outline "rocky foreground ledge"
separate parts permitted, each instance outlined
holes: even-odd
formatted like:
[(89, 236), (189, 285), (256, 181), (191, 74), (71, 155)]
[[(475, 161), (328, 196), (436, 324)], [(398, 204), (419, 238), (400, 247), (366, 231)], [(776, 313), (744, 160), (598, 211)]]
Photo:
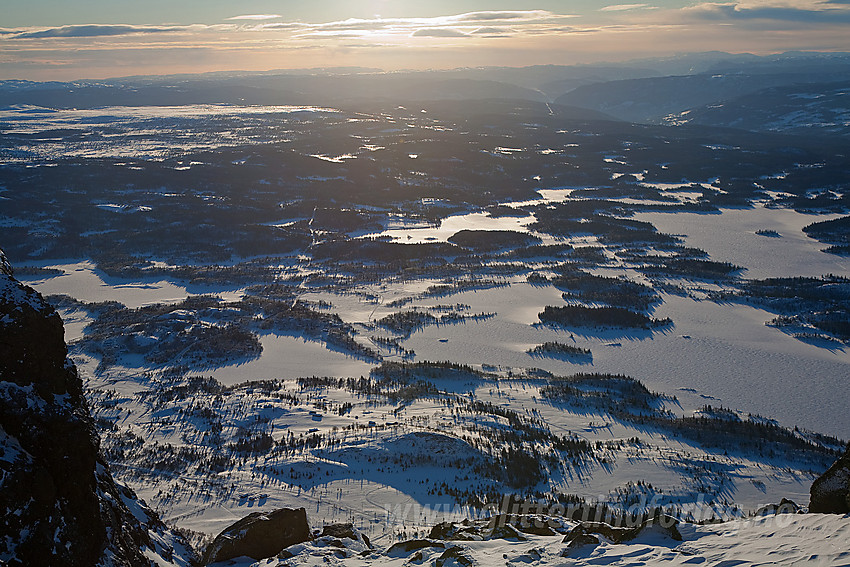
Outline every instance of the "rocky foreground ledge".
[(400, 567), (414, 565), (437, 567), (583, 565), (800, 565), (850, 565), (850, 553), (845, 544), (850, 536), (850, 516), (804, 513), (792, 505), (765, 507), (761, 515), (746, 519), (700, 525), (681, 523), (670, 517), (651, 518), (630, 527), (618, 527), (602, 522), (580, 521), (536, 515), (518, 516), (498, 516), (485, 520), (441, 523), (433, 527), (427, 537), (391, 543), (374, 544), (351, 524), (335, 524), (311, 532), (304, 509), (283, 509), (268, 513), (255, 513), (225, 530), (207, 549), (203, 564), (218, 567), (281, 567), (333, 565)]
[(477, 521), (443, 522), (433, 526), (427, 538), (396, 542), (384, 550), (374, 547), (368, 537), (349, 523), (325, 525), (320, 532), (311, 530), (305, 509), (284, 509), (267, 512), (255, 512), (227, 528), (207, 547), (201, 564), (232, 564), (234, 560), (295, 559), (305, 553), (315, 556), (324, 554), (315, 550), (326, 549), (337, 559), (354, 558), (406, 557), (408, 561), (421, 562), (427, 554), (437, 554), (435, 565), (440, 567), (448, 561), (466, 566), (473, 565), (473, 560), (462, 547), (452, 542), (527, 542), (536, 537), (557, 537), (565, 544), (564, 553), (580, 547), (599, 544), (605, 540), (618, 544), (649, 536), (672, 541), (683, 541), (677, 527), (679, 523), (676, 519), (664, 516), (657, 516), (630, 523), (624, 527), (616, 527), (603, 522), (583, 521), (573, 522), (565, 519), (538, 515), (522, 515), (504, 514)]

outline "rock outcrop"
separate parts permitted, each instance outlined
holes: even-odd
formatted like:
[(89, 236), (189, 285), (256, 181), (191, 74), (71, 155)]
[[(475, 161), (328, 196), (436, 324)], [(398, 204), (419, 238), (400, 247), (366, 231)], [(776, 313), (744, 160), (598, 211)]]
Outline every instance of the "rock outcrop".
[(98, 565), (132, 566), (149, 564), (154, 555), (166, 564), (187, 565), (192, 554), (130, 490), (115, 483), (99, 450), (99, 440), (83, 394), (83, 388), (75, 366), (67, 357), (63, 324), (58, 314), (38, 293), (16, 281), (5, 257), (0, 252), (0, 512), (0, 563), (7, 565), (89, 566)]
[(207, 548), (202, 561), (203, 565), (224, 561), (238, 557), (245, 556), (258, 560), (274, 557), (287, 547), (308, 541), (312, 538), (305, 508), (292, 509), (284, 508), (269, 512), (254, 512), (225, 529)]
[(849, 445), (843, 456), (836, 461), (824, 474), (814, 481), (810, 490), (811, 497), (808, 512), (817, 513), (850, 514), (850, 447)]

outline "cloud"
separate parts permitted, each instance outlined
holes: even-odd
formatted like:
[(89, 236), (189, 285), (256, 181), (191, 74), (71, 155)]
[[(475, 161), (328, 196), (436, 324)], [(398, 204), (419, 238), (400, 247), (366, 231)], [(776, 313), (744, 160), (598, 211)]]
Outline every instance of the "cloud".
[(432, 28), (428, 29), (418, 29), (412, 33), (412, 37), (424, 37), (447, 38), (469, 37), (467, 34), (457, 30), (449, 28)]
[(318, 28), (373, 29), (392, 29), (416, 27), (429, 27), (475, 25), (494, 25), (507, 24), (514, 25), (518, 22), (531, 23), (542, 23), (576, 16), (555, 14), (551, 12), (539, 10), (530, 10), (528, 11), (488, 11), (470, 12), (461, 14), (421, 18), (385, 18), (363, 19), (356, 18), (311, 25)]
[(276, 14), (251, 14), (245, 15), (234, 16), (226, 19), (229, 20), (258, 20), (256, 21), (281, 18), (283, 16)]
[(685, 49), (692, 51), (719, 50), (765, 54), (792, 50), (850, 51), (850, 36), (846, 33), (850, 19), (850, 0), (699, 0), (678, 3), (678, 8), (658, 7), (672, 2), (612, 4), (598, 3), (580, 17), (543, 10), (490, 10), (430, 17), (356, 18), (316, 22), (274, 20), (271, 14), (245, 14), (214, 24), (178, 25), (74, 25), (52, 27), (0, 28), (0, 72), (5, 76), (38, 77), (43, 79), (116, 76), (131, 67), (138, 74), (209, 71), (243, 68), (252, 70), (350, 65), (394, 69), (463, 66), (609, 61), (668, 54)]
[(446, 17), (459, 22), (486, 22), (504, 20), (510, 21), (536, 19), (549, 17), (555, 15), (550, 12), (539, 10), (530, 10), (526, 11), (483, 11), (473, 12)]
[[(352, 18), (350, 19), (317, 24), (306, 24), (303, 28), (317, 30), (367, 31), (390, 30), (398, 28), (405, 28), (415, 19), (385, 19), (381, 18), (371, 19), (366, 19)], [(422, 21), (428, 21), (423, 18)]]
[(14, 37), (18, 39), (63, 38), (77, 38), (111, 36), (117, 36), (133, 34), (146, 34), (182, 31), (187, 28), (178, 26), (170, 27), (155, 27), (124, 25), (104, 25), (91, 24), (87, 25), (73, 25), (36, 31), (29, 31), (19, 32)]
[(511, 28), (491, 27), (482, 27), (475, 30), (470, 33), (483, 35), (486, 34), (502, 34), (508, 32), (512, 32)]
[(314, 31), (301, 35), (296, 35), (295, 38), (307, 38), (311, 37), (314, 38), (318, 37), (331, 38), (341, 38), (358, 39), (363, 37), (363, 32), (330, 30), (320, 30), (318, 31)]
[(720, 21), (738, 21), (743, 22), (761, 20), (770, 20), (794, 23), (802, 25), (816, 23), (829, 24), (850, 23), (850, 0), (838, 1), (799, 0), (795, 1), (769, 0), (753, 0), (749, 1), (725, 3), (704, 3), (682, 9), (683, 13), (697, 19)]
[(281, 41), (287, 37), (298, 40), (314, 37), (371, 37), (394, 38), (401, 41), (411, 37), (467, 37), (472, 35), (496, 37), (506, 34), (513, 36), (544, 34), (563, 26), (566, 20), (578, 16), (559, 14), (544, 10), (503, 10), (499, 11), (479, 11), (434, 17), (356, 18), (318, 23), (290, 22), (273, 22), (267, 21), (284, 17), (278, 14), (244, 14), (226, 18), (231, 23), (212, 25), (171, 25), (149, 26), (122, 24), (103, 25), (99, 24), (71, 25), (49, 28), (26, 28), (0, 31), (0, 37), (27, 40), (41, 39), (45, 40), (102, 37), (116, 37), (174, 32), (189, 32), (197, 34), (207, 31), (214, 31), (235, 33), (256, 32), (268, 33), (272, 40)]
[(599, 11), (608, 12), (617, 12), (633, 10), (653, 8), (653, 6), (646, 4), (621, 4), (617, 5), (611, 5), (600, 8)]
[(250, 29), (261, 31), (290, 30), (300, 30), (304, 29), (309, 26), (301, 23), (289, 22), (286, 23), (275, 23), (261, 24)]

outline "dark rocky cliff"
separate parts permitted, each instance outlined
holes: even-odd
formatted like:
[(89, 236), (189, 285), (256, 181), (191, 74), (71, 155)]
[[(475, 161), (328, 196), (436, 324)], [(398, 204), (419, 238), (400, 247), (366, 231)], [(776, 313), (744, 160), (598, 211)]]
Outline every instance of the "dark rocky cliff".
[(151, 558), (166, 564), (188, 565), (192, 554), (129, 489), (115, 483), (99, 451), (99, 442), (75, 366), (67, 357), (63, 325), (59, 316), (38, 293), (16, 281), (4, 256), (0, 253), (0, 513), (0, 565), (134, 566), (151, 564)]

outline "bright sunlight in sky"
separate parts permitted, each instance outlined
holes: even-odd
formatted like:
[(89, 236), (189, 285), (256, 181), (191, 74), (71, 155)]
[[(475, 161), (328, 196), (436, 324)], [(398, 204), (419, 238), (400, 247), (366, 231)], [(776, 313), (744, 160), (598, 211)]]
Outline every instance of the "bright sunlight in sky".
[(618, 4), (583, 1), (450, 0), (335, 0), (320, 2), (281, 0), (205, 1), (138, 0), (3, 0), (0, 15), (0, 79), (63, 80), (235, 70), (260, 70), (355, 66), (393, 70), (498, 65), (570, 64), (631, 59), (711, 50), (763, 54), (791, 51), (850, 51), (850, 0), (748, 0), (728, 2), (689, 2), (670, 0)]

